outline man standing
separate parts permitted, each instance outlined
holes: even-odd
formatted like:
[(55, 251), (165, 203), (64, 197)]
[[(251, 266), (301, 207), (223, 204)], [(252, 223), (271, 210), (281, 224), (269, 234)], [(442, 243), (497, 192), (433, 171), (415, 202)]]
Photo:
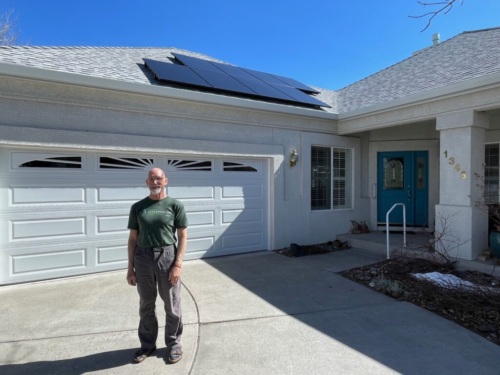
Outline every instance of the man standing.
[(180, 342), (183, 329), (180, 304), (181, 269), (187, 242), (187, 219), (184, 207), (181, 202), (166, 195), (165, 188), (168, 181), (163, 171), (159, 168), (154, 168), (149, 171), (146, 183), (150, 191), (149, 196), (133, 204), (130, 211), (128, 226), (130, 232), (128, 242), (128, 265), (127, 280), (130, 285), (137, 287), (140, 299), (140, 306), (139, 310), (140, 320), (138, 331), (141, 347), (134, 355), (133, 362), (140, 363), (156, 350), (156, 342), (158, 334), (158, 322), (156, 317), (155, 308), (156, 297), (158, 292), (163, 301), (166, 314), (165, 331), (165, 343), (167, 348), (168, 362), (177, 363), (182, 357), (182, 350)]

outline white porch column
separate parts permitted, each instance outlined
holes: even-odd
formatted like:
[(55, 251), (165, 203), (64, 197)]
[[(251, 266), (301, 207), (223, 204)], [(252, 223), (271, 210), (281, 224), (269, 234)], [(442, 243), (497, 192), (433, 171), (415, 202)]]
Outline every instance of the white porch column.
[(485, 148), (485, 130), (489, 125), (488, 115), (471, 110), (467, 110), (438, 116), (436, 126), (440, 134), (440, 190), (439, 203), (436, 207), (435, 223), (437, 244), (441, 251), (447, 251), (450, 257), (456, 257), (468, 260), (476, 259), (487, 248), (488, 218), (487, 211), (477, 206), (481, 198), (481, 190), (477, 184), (484, 184), (482, 180), (477, 180), (475, 173), (483, 175), (483, 168)]

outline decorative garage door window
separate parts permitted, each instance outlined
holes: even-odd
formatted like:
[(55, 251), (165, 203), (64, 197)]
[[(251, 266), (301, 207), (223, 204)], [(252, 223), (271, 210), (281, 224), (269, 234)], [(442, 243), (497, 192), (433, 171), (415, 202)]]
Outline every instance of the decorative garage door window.
[(101, 156), (99, 159), (99, 169), (136, 170), (142, 170), (152, 168), (154, 164), (154, 159), (150, 158), (140, 158), (126, 157), (122, 157)]
[(186, 160), (171, 159), (167, 161), (168, 168), (167, 166), (167, 171), (212, 171), (213, 167), (212, 161)]
[(257, 165), (252, 166), (247, 163), (243, 163), (227, 161), (223, 161), (223, 168), (224, 172), (258, 172)]
[(71, 154), (65, 155), (43, 154), (37, 153), (12, 153), (12, 165), (13, 169), (83, 169), (83, 156)]
[[(213, 171), (214, 165), (212, 161), (208, 160), (187, 160), (171, 159), (167, 161), (167, 171)], [(232, 161), (223, 161), (223, 168), (222, 166), (224, 172), (259, 172), (262, 166), (260, 162), (255, 162), (255, 163), (244, 161), (246, 162)]]

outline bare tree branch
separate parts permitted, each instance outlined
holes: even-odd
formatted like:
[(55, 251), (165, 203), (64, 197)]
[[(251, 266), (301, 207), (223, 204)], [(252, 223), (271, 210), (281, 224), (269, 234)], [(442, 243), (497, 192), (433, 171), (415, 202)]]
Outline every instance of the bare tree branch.
[(9, 10), (6, 14), (0, 16), (0, 45), (13, 45), (17, 38), (16, 34), (14, 30), (14, 25), (15, 23), (13, 19), (13, 10)]
[(439, 7), (437, 10), (428, 12), (424, 14), (416, 16), (408, 16), (411, 18), (422, 18), (429, 17), (426, 26), (420, 31), (422, 32), (426, 30), (430, 25), (436, 16), (441, 13), (447, 14), (453, 7), (457, 1), (460, 1), (460, 5), (463, 5), (464, 0), (451, 0), (431, 2), (425, 2), (417, 0), (417, 3), (423, 6), (430, 6)]

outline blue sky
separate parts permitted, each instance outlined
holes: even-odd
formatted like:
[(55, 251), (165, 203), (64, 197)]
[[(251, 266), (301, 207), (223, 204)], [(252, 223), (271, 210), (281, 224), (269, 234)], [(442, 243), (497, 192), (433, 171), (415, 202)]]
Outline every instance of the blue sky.
[(0, 0), (0, 14), (13, 10), (18, 44), (37, 46), (124, 46), (175, 47), (202, 53), (235, 65), (294, 78), (306, 84), (331, 89), (339, 89), (409, 57), (415, 51), (431, 45), (433, 33), (439, 33), (442, 41), (466, 31), (500, 26), (500, 0), (464, 0), (461, 6), (459, 0), (450, 13), (437, 16), (429, 28), (422, 32), (426, 24), (426, 19), (411, 19), (409, 15), (420, 15), (434, 8), (420, 6), (416, 0), (229, 0), (42, 0)]

